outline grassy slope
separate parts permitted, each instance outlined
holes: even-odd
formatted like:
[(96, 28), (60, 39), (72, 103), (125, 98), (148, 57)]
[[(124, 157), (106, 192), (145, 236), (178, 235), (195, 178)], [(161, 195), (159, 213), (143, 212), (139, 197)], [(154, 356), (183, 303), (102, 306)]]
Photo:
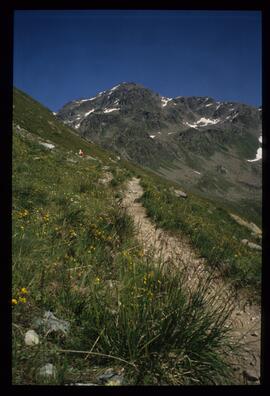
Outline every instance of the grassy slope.
[(199, 197), (190, 193), (187, 199), (179, 199), (174, 194), (161, 179), (154, 182), (149, 178), (143, 180), (142, 185), (145, 191), (142, 201), (147, 210), (149, 216), (153, 218), (161, 227), (172, 230), (176, 232), (183, 232), (188, 235), (193, 245), (202, 256), (206, 258), (209, 265), (217, 267), (223, 275), (233, 281), (238, 286), (249, 288), (252, 294), (256, 290), (259, 296), (261, 280), (261, 253), (250, 249), (241, 243), (241, 239), (247, 239), (256, 243), (260, 242), (251, 233), (248, 229), (237, 224), (229, 215), (227, 211), (220, 206), (215, 205), (209, 201)]
[[(83, 141), (69, 129), (59, 123), (52, 114), (26, 95), (17, 91), (14, 97), (14, 124), (18, 124), (29, 132), (18, 132), (14, 126), (13, 147), (13, 365), (13, 383), (35, 384), (47, 382), (37, 375), (38, 368), (51, 361), (57, 368), (57, 377), (46, 380), (50, 383), (68, 383), (74, 381), (95, 381), (95, 367), (125, 367), (125, 380), (131, 384), (189, 384), (222, 383), (233, 381), (224, 353), (231, 346), (224, 323), (229, 312), (229, 306), (220, 306), (217, 295), (207, 303), (205, 285), (201, 285), (193, 295), (187, 292), (184, 272), (165, 277), (150, 257), (146, 256), (136, 241), (131, 220), (119, 207), (117, 201), (121, 194), (120, 187), (125, 179), (136, 173), (141, 176), (149, 198), (156, 182), (168, 188), (171, 184), (128, 162), (112, 162), (113, 155), (95, 146)], [(57, 333), (45, 335), (40, 328), (36, 329), (41, 337), (41, 343), (32, 347), (24, 346), (24, 334), (33, 324), (35, 317), (42, 317), (45, 310), (50, 310), (58, 317), (70, 321), (71, 329), (67, 337)], [(91, 351), (100, 355), (91, 355), (91, 361), (85, 360), (85, 355), (59, 352), (59, 349)], [(107, 185), (100, 184), (99, 179), (103, 177), (105, 165), (114, 175), (113, 181)], [(57, 146), (51, 151), (38, 144), (38, 137), (49, 140)], [(207, 203), (195, 197), (190, 202), (189, 219), (200, 202)], [(80, 148), (97, 160), (81, 159), (76, 154)], [(152, 206), (160, 205), (157, 197), (153, 197)], [(198, 209), (194, 219), (202, 215), (203, 209)], [(166, 191), (159, 198), (165, 199)]]

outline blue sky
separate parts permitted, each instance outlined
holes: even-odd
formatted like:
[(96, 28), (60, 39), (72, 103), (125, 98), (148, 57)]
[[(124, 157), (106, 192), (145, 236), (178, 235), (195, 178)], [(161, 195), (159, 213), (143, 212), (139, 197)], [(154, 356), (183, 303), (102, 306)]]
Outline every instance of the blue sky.
[(261, 14), (257, 11), (184, 11), (86, 10), (80, 11), (16, 11), (14, 18), (14, 85), (32, 96), (53, 111), (57, 111), (70, 100), (81, 98), (89, 98), (121, 82), (137, 82), (164, 96), (210, 96), (217, 100), (236, 101), (257, 106), (261, 105)]

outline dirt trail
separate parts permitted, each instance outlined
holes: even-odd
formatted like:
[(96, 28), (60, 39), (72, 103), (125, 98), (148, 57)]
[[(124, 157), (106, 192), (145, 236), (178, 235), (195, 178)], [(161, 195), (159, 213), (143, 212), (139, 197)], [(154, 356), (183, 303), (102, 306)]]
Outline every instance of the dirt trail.
[[(145, 251), (153, 251), (155, 257), (175, 268), (179, 267), (188, 266), (188, 281), (195, 286), (199, 274), (207, 274), (207, 269), (204, 259), (197, 256), (192, 247), (185, 236), (174, 235), (157, 227), (147, 216), (145, 208), (137, 200), (143, 195), (143, 190), (139, 183), (139, 179), (133, 178), (127, 184), (127, 189), (123, 201), (123, 205), (127, 210), (128, 214), (133, 218), (139, 241), (143, 244)], [(235, 299), (235, 306), (231, 318), (231, 324), (233, 328), (233, 334), (243, 346), (243, 357), (241, 354), (241, 362), (234, 363), (237, 378), (240, 383), (258, 384), (260, 376), (260, 351), (261, 329), (261, 318), (260, 307), (246, 300), (242, 295)], [(215, 285), (218, 290), (225, 290), (224, 296), (231, 293), (227, 286), (221, 278), (217, 275)]]

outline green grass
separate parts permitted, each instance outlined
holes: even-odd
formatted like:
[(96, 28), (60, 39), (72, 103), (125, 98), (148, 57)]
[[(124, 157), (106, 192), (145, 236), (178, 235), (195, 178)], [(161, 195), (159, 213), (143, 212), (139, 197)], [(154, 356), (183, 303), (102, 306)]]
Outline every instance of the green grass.
[(162, 181), (153, 183), (150, 178), (143, 178), (141, 183), (145, 192), (141, 200), (147, 210), (148, 215), (162, 227), (168, 229), (185, 233), (189, 238), (194, 246), (198, 251), (200, 255), (206, 258), (209, 265), (219, 269), (224, 276), (233, 281), (236, 286), (245, 287), (260, 294), (261, 260), (261, 253), (249, 250), (246, 246), (241, 243), (241, 239), (248, 239), (253, 242), (258, 243), (255, 237), (251, 235), (250, 231), (239, 225), (229, 216), (228, 212), (219, 206), (215, 206), (204, 199), (191, 194), (185, 199), (177, 198), (167, 185), (161, 182)]
[[(131, 220), (117, 205), (115, 197), (118, 193), (114, 185), (103, 186), (97, 183), (102, 171), (94, 164), (81, 161), (76, 164), (65, 161), (59, 162), (56, 153), (43, 150), (39, 145), (14, 135), (13, 208), (13, 296), (18, 302), (13, 308), (14, 337), (13, 354), (13, 373), (14, 383), (45, 383), (38, 375), (38, 368), (50, 361), (57, 367), (58, 375), (50, 383), (65, 383), (74, 380), (68, 369), (78, 365), (81, 369), (76, 378), (82, 381), (84, 368), (90, 364), (84, 358), (62, 350), (91, 351), (97, 354), (90, 357), (92, 366), (106, 367), (117, 364), (126, 367), (126, 379), (129, 383), (142, 384), (147, 382), (185, 384), (221, 383), (231, 377), (230, 368), (226, 363), (224, 352), (230, 350), (231, 345), (227, 336), (228, 330), (224, 325), (230, 311), (230, 306), (222, 306), (217, 296), (213, 296), (213, 301), (208, 301), (205, 284), (201, 284), (194, 293), (189, 293), (185, 284), (185, 273), (163, 274), (159, 265), (155, 266), (151, 257), (145, 256), (136, 241)], [(52, 334), (46, 337), (41, 332), (42, 344), (27, 349), (23, 344), (23, 334), (31, 327), (35, 317), (41, 317), (47, 309), (71, 323), (71, 335), (65, 338), (60, 335)], [(172, 365), (171, 354), (177, 355), (176, 363)], [(22, 288), (27, 288), (27, 296), (20, 293)], [(34, 160), (37, 155), (42, 156), (42, 160)]]
[[(15, 106), (14, 124), (22, 119), (24, 128), (32, 134), (24, 135), (14, 130), (13, 143), (13, 250), (12, 276), (13, 384), (66, 384), (74, 382), (96, 382), (96, 373), (110, 367), (116, 368), (125, 367), (125, 383), (137, 385), (148, 384), (216, 384), (235, 383), (228, 357), (236, 349), (230, 337), (230, 329), (225, 326), (231, 310), (230, 301), (224, 304), (218, 295), (208, 295), (210, 279), (200, 283), (195, 291), (190, 291), (187, 282), (187, 274), (184, 270), (176, 273), (164, 273), (160, 264), (150, 255), (144, 253), (136, 238), (133, 222), (119, 206), (118, 201), (124, 181), (136, 174), (146, 178), (149, 173), (126, 161), (112, 162), (107, 152), (85, 143), (62, 126), (59, 134), (54, 135), (46, 122), (48, 114), (46, 108), (39, 113), (37, 104), (19, 93), (20, 106)], [(59, 318), (69, 321), (70, 330), (67, 336), (56, 333), (47, 334), (40, 328), (36, 329), (40, 337), (40, 343), (35, 346), (24, 346), (24, 334), (33, 326), (36, 318), (41, 318), (48, 309)], [(39, 367), (52, 362), (58, 371), (55, 378), (43, 379), (38, 374)], [(42, 139), (51, 139), (56, 146), (51, 152), (39, 144), (37, 138), (42, 135)], [(90, 155), (95, 154), (96, 160), (78, 158), (76, 153), (81, 147)], [(112, 181), (104, 185), (98, 181), (103, 177), (104, 167), (113, 175)], [(24, 98), (32, 113), (23, 112)], [(163, 209), (171, 198), (164, 193)], [(146, 184), (146, 194), (152, 194), (151, 185)], [(35, 134), (37, 127), (44, 128), (40, 133)], [(153, 197), (153, 204), (157, 204), (157, 197)], [(40, 127), (37, 119), (41, 115)]]

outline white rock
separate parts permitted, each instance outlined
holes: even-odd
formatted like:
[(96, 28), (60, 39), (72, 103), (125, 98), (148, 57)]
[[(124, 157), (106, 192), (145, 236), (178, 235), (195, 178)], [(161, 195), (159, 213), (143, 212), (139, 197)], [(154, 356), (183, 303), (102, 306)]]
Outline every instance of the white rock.
[(25, 335), (25, 344), (29, 346), (35, 345), (39, 344), (39, 337), (37, 333), (33, 330), (28, 330)]
[(49, 149), (52, 149), (56, 147), (52, 144), (44, 142), (39, 142), (40, 144)]
[(184, 192), (180, 190), (174, 190), (176, 196), (179, 197), (183, 198), (187, 198), (187, 194)]
[(56, 368), (51, 363), (47, 363), (47, 364), (40, 368), (39, 371), (39, 375), (47, 377), (51, 377), (49, 376), (55, 377), (56, 375)]

